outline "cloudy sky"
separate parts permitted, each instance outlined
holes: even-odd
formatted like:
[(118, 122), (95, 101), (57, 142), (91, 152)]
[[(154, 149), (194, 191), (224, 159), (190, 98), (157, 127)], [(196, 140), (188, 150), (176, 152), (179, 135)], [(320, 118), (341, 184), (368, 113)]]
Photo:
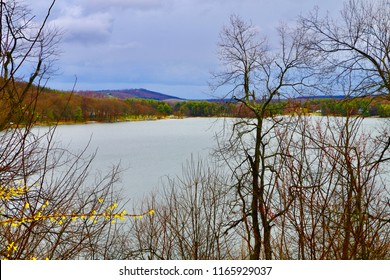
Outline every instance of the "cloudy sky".
[[(219, 33), (232, 14), (236, 14), (256, 25), (263, 36), (275, 37), (275, 29), (281, 21), (292, 24), (298, 15), (307, 13), (317, 6), (322, 10), (337, 14), (342, 5), (341, 0), (170, 0), (57, 0), (49, 22), (62, 29), (64, 35), (60, 46), (61, 54), (56, 65), (59, 69), (58, 74), (50, 79), (49, 86), (56, 89), (67, 90), (71, 89), (77, 76), (76, 90), (84, 90), (144, 88), (184, 98), (208, 98), (209, 89), (207, 85), (210, 78), (210, 73), (218, 68), (217, 45)], [(34, 0), (33, 12), (41, 16), (52, 0)]]

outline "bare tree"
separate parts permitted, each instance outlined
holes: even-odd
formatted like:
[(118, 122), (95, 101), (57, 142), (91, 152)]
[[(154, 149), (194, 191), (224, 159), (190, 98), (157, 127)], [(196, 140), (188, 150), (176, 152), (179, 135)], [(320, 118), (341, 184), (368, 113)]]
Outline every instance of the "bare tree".
[[(345, 119), (333, 119), (327, 122), (313, 139), (321, 149), (323, 157), (333, 169), (324, 172), (328, 177), (329, 188), (326, 192), (326, 199), (321, 204), (328, 217), (322, 228), (333, 239), (325, 241), (329, 247), (323, 257), (348, 259), (355, 258), (388, 258), (388, 235), (389, 221), (387, 184), (381, 173), (387, 165), (390, 140), (388, 133), (388, 128), (384, 127), (377, 131), (369, 133), (362, 131), (362, 116), (351, 116), (349, 111)], [(309, 15), (300, 19), (300, 27), (307, 34), (306, 47), (323, 58), (322, 63), (317, 64), (317, 68), (330, 70), (327, 77), (329, 89), (334, 93), (343, 94), (348, 98), (342, 102), (349, 104), (351, 97), (362, 96), (376, 98), (379, 94), (389, 98), (390, 28), (389, 12), (390, 8), (388, 1), (373, 1), (347, 0), (344, 5), (339, 17), (320, 16), (318, 9)], [(330, 207), (335, 207), (340, 215), (328, 212)], [(378, 246), (372, 245), (375, 238)], [(334, 255), (327, 255), (330, 251)], [(335, 232), (330, 232), (337, 227)], [(368, 214), (373, 212), (377, 215)]]
[[(269, 259), (273, 257), (271, 228), (275, 219), (287, 211), (293, 199), (291, 194), (286, 197), (287, 202), (282, 208), (275, 206), (281, 203), (277, 185), (280, 180), (278, 162), (281, 156), (276, 134), (277, 128), (282, 128), (290, 121), (290, 117), (281, 117), (276, 115), (275, 111), (280, 105), (275, 101), (298, 94), (303, 85), (310, 82), (309, 66), (307, 62), (311, 59), (310, 52), (306, 52), (303, 44), (304, 34), (298, 30), (291, 30), (284, 26), (279, 29), (280, 47), (270, 50), (265, 39), (258, 41), (257, 29), (234, 15), (230, 21), (230, 25), (222, 30), (220, 42), (220, 59), (224, 67), (223, 71), (215, 75), (216, 87), (231, 85), (233, 88), (230, 93), (243, 109), (250, 113), (247, 117), (234, 122), (232, 132), (222, 144), (218, 152), (229, 165), (236, 183), (235, 187), (238, 201), (242, 210), (241, 218), (232, 222), (232, 227), (244, 222), (247, 234), (248, 253), (251, 259), (258, 259), (262, 257)], [(284, 189), (289, 186), (281, 185)]]
[(10, 259), (28, 259), (33, 258), (46, 259), (73, 259), (82, 258), (87, 259), (108, 258), (112, 257), (111, 245), (116, 242), (116, 234), (120, 227), (112, 223), (119, 219), (123, 219), (126, 214), (119, 205), (120, 198), (114, 187), (119, 172), (116, 167), (104, 177), (93, 183), (88, 177), (90, 164), (94, 156), (86, 156), (84, 151), (78, 154), (73, 154), (58, 143), (54, 143), (55, 127), (42, 129), (34, 128), (37, 118), (35, 111), (36, 103), (43, 89), (42, 82), (47, 78), (59, 38), (57, 30), (47, 27), (47, 21), (55, 1), (52, 2), (42, 23), (38, 24), (28, 8), (16, 1), (0, 1), (0, 30), (1, 34), (0, 59), (1, 68), (0, 87), (0, 222), (0, 257)]
[(369, 125), (370, 122), (381, 123), (377, 120), (366, 121), (360, 116), (348, 116), (344, 118), (328, 117), (316, 117), (306, 116), (298, 119), (294, 126), (294, 134), (289, 142), (282, 141), (281, 151), (291, 156), (284, 158), (282, 175), (283, 181), (288, 181), (292, 186), (290, 190), (296, 198), (287, 212), (275, 222), (275, 242), (277, 257), (281, 259), (384, 259), (388, 258), (389, 230), (389, 208), (387, 203), (389, 194), (386, 184), (386, 175), (388, 168), (388, 161), (387, 130), (382, 127), (377, 130)]
[(301, 17), (300, 21), (302, 29), (307, 33), (307, 46), (309, 50), (316, 51), (323, 59), (322, 64), (325, 68), (332, 69), (332, 83), (336, 84), (339, 79), (343, 80), (346, 76), (353, 75), (352, 83), (354, 87), (352, 93), (355, 95), (390, 94), (390, 74), (389, 70), (390, 58), (390, 21), (389, 17), (390, 9), (390, 5), (388, 1), (382, 0), (368, 1), (360, 0), (348, 0), (345, 3), (339, 17), (321, 16), (318, 9), (306, 17)]
[[(246, 117), (234, 120), (231, 131), (227, 131), (224, 139), (220, 138), (217, 153), (230, 168), (236, 194), (234, 209), (240, 209), (240, 214), (229, 221), (230, 229), (241, 225), (245, 232), (242, 236), (247, 248), (248, 257), (252, 259), (266, 258), (307, 259), (365, 259), (388, 258), (388, 214), (388, 192), (383, 174), (387, 167), (390, 138), (386, 129), (381, 130), (375, 137), (362, 131), (363, 116), (354, 116), (348, 111), (345, 119), (329, 118), (317, 122), (315, 118), (305, 115), (298, 105), (293, 116), (278, 116), (275, 112), (279, 105), (278, 99), (315, 92), (329, 93), (337, 89), (347, 96), (372, 95), (374, 91), (386, 92), (387, 50), (379, 43), (376, 54), (365, 55), (357, 50), (357, 46), (364, 46), (362, 42), (350, 49), (340, 42), (347, 37), (346, 30), (331, 21), (322, 23), (321, 27), (329, 30), (328, 38), (316, 25), (311, 26), (307, 20), (296, 31), (283, 27), (279, 29), (281, 47), (272, 49), (266, 45), (266, 40), (258, 41), (256, 28), (233, 16), (228, 27), (221, 32), (220, 47), (220, 58), (224, 67), (222, 72), (215, 75), (216, 87), (233, 87), (229, 93), (241, 107)], [(355, 28), (357, 15), (351, 16), (347, 12), (358, 12), (351, 8), (357, 1), (350, 1), (343, 13), (345, 21)], [(368, 55), (374, 56), (381, 61), (373, 69), (374, 62)], [(367, 43), (372, 37), (366, 37), (367, 51), (374, 43)], [(329, 37), (340, 35), (339, 41)], [(339, 102), (353, 102), (348, 99)], [(361, 3), (362, 11), (366, 7)], [(327, 82), (325, 86), (320, 81)], [(373, 16), (372, 10), (368, 14)]]
[(225, 230), (229, 221), (229, 194), (227, 186), (227, 176), (212, 164), (207, 163), (201, 160), (196, 161), (192, 158), (183, 168), (183, 176), (173, 179), (169, 179), (162, 192), (147, 199), (140, 208), (151, 207), (156, 210), (155, 215), (136, 220), (133, 228), (129, 231), (130, 246), (128, 256), (141, 259), (211, 259), (234, 259), (239, 258), (239, 251), (240, 247), (238, 235), (233, 231), (229, 232)]

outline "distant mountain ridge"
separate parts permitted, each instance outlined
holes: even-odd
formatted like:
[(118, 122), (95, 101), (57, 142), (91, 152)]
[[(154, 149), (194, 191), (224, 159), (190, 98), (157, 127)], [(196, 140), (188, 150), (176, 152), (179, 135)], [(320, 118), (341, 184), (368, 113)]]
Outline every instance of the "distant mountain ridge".
[(114, 97), (120, 99), (130, 99), (134, 98), (143, 99), (148, 99), (160, 101), (169, 100), (184, 100), (184, 99), (174, 96), (152, 91), (145, 89), (142, 88), (138, 89), (133, 89), (113, 90), (109, 90), (87, 91), (80, 91), (76, 93), (83, 96), (99, 98), (105, 98)]
[[(189, 101), (188, 99), (180, 98), (175, 96), (169, 95), (154, 91), (149, 90), (142, 88), (137, 89), (133, 89), (111, 90), (101, 90), (93, 91), (89, 90), (85, 91), (79, 91), (75, 93), (82, 96), (97, 98), (116, 98), (124, 100), (125, 99), (146, 99), (160, 101)], [(316, 96), (314, 95), (312, 96), (300, 96), (289, 98), (282, 98), (279, 100), (275, 100), (275, 102), (279, 101), (283, 101), (292, 100), (299, 101), (325, 99), (343, 99), (347, 97), (340, 95), (320, 95)], [(233, 98), (224, 98), (220, 99), (217, 98), (213, 99), (190, 99), (196, 101), (204, 101), (220, 103), (235, 103), (238, 101)]]

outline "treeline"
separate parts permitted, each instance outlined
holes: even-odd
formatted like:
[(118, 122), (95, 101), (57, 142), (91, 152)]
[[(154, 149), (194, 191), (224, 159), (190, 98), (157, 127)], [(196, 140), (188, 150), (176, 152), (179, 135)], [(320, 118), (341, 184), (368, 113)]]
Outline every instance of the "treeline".
[[(105, 122), (113, 122), (126, 120), (149, 119), (155, 119), (167, 117), (172, 115), (178, 117), (251, 117), (250, 112), (247, 112), (239, 103), (222, 101), (218, 102), (188, 100), (190, 101), (168, 101), (168, 102), (144, 99), (134, 99), (102, 98), (89, 97), (72, 94), (68, 92), (54, 92), (46, 91), (40, 95), (35, 109), (37, 118), (39, 122), (47, 123), (59, 121), (62, 122), (86, 122), (90, 121)], [(273, 114), (282, 114), (287, 112), (285, 109), (288, 102), (282, 102), (278, 104), (273, 104)]]
[[(332, 98), (310, 99), (294, 99), (279, 101), (275, 101), (267, 105), (266, 111), (266, 116), (284, 115), (305, 114), (325, 116), (354, 116), (352, 115), (367, 117), (380, 117), (385, 118), (390, 117), (390, 104), (387, 97), (379, 96), (367, 98), (362, 97), (350, 98)], [(253, 117), (253, 113), (244, 106), (237, 106), (238, 110), (236, 112), (235, 116), (242, 117)]]
[(172, 109), (168, 104), (161, 102), (150, 100), (123, 100), (112, 98), (94, 98), (81, 96), (65, 92), (57, 93), (44, 92), (38, 100), (36, 111), (38, 121), (43, 122), (53, 122), (59, 120), (63, 122), (86, 122), (90, 121), (107, 122), (113, 122), (129, 118), (153, 116), (160, 117), (172, 114)]
[[(68, 92), (46, 90), (40, 94), (34, 109), (34, 113), (37, 121), (41, 123), (64, 122), (75, 122), (75, 123), (92, 121), (103, 122), (113, 122), (126, 120), (147, 119), (154, 119), (163, 118), (172, 115), (179, 117), (252, 117), (253, 112), (249, 110), (239, 102), (193, 101), (187, 101), (169, 102), (141, 99), (129, 99), (123, 100), (115, 98), (95, 98), (82, 96)], [(325, 116), (332, 115), (338, 116), (355, 115), (369, 116), (390, 117), (390, 104), (384, 99), (379, 99), (357, 98), (355, 99), (296, 99), (276, 101), (268, 105), (267, 110), (267, 116), (299, 114), (312, 114)]]
[(314, 113), (318, 113), (324, 116), (334, 115), (337, 116), (341, 116), (360, 115), (366, 117), (390, 117), (390, 105), (387, 98), (379, 97), (373, 98), (374, 97), (368, 98), (328, 99), (312, 100), (303, 102), (302, 107), (308, 112)]
[(192, 101), (166, 102), (153, 100), (139, 99), (127, 99), (123, 100), (115, 98), (97, 98), (81, 96), (67, 92), (57, 92), (45, 91), (39, 97), (36, 105), (35, 112), (38, 121), (42, 123), (61, 122), (86, 122), (90, 121), (105, 122), (113, 122), (125, 120), (141, 119), (160, 118), (166, 117), (172, 115), (179, 117), (201, 117), (224, 116), (235, 116), (239, 114), (239, 110), (236, 104), (222, 102)]

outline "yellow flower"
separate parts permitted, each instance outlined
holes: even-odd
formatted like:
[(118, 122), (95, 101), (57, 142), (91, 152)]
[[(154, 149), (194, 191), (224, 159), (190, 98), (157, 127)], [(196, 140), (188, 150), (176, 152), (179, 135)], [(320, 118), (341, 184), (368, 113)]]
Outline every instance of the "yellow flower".
[(155, 209), (154, 211), (153, 209), (149, 211), (150, 216), (151, 215), (155, 214)]
[(30, 205), (27, 201), (24, 206), (25, 209), (29, 208)]
[(49, 201), (46, 201), (41, 207), (41, 209), (45, 209), (49, 204)]
[(104, 201), (104, 199), (100, 197), (98, 200), (99, 203), (103, 203)]
[(34, 220), (38, 221), (41, 217), (42, 219), (42, 214), (43, 213), (39, 212), (34, 216)]
[(16, 251), (17, 250), (17, 246), (13, 244), (15, 243), (14, 242), (10, 243), (7, 247), (7, 251), (13, 251), (11, 250)]

